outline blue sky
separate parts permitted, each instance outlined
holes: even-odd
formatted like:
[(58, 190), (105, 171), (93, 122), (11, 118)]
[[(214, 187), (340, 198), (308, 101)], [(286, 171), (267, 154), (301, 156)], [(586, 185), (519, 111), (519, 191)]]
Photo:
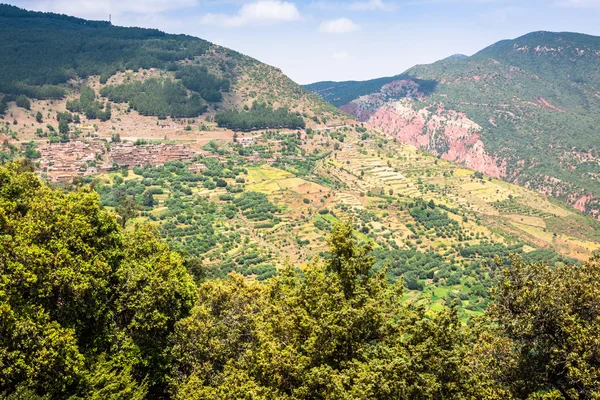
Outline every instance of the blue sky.
[(243, 53), (280, 68), (295, 81), (303, 84), (324, 80), (361, 80), (398, 74), (416, 64), (429, 63), (456, 53), (471, 54), (499, 40), (516, 37), (536, 30), (569, 31), (600, 35), (600, 0), (313, 0), (29, 0), (14, 0), (10, 3), (29, 9), (58, 12), (93, 19), (107, 19), (110, 13), (114, 24), (157, 28), (172, 33), (184, 33), (200, 37)]

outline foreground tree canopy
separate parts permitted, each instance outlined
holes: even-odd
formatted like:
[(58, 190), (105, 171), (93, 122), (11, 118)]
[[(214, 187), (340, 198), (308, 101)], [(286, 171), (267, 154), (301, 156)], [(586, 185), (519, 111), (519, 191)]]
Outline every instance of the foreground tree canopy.
[(13, 399), (379, 399), (592, 399), (600, 397), (600, 264), (596, 258), (582, 266), (551, 268), (540, 264), (528, 265), (515, 258), (495, 291), (493, 304), (482, 318), (464, 325), (453, 306), (438, 312), (402, 302), (402, 286), (388, 283), (384, 270), (375, 270), (370, 245), (357, 243), (350, 224), (336, 225), (330, 238), (330, 255), (302, 270), (290, 266), (264, 283), (252, 282), (234, 274), (225, 280), (211, 280), (196, 286), (181, 256), (169, 248), (151, 227), (143, 226), (124, 232), (112, 213), (100, 207), (98, 196), (88, 187), (67, 194), (48, 187), (23, 165), (14, 163), (0, 169), (0, 398)]

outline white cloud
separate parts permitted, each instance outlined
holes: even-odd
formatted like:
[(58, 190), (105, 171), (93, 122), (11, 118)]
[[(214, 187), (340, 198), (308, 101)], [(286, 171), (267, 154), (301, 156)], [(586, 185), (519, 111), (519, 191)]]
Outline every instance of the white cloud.
[(347, 18), (341, 18), (337, 19), (328, 20), (324, 21), (320, 24), (319, 31), (325, 33), (334, 33), (336, 34), (353, 32), (359, 30), (360, 26), (351, 20)]
[(559, 5), (564, 7), (587, 8), (593, 8), (600, 7), (600, 0), (563, 0), (558, 2)]
[(350, 10), (361, 11), (391, 11), (397, 8), (396, 4), (389, 2), (385, 2), (382, 0), (370, 0), (366, 1), (358, 1), (352, 2), (349, 6)]
[(347, 59), (349, 57), (349, 53), (345, 51), (340, 51), (338, 52), (334, 52), (332, 55), (332, 59), (339, 61)]
[(248, 25), (270, 25), (278, 23), (298, 21), (303, 18), (294, 3), (276, 0), (260, 0), (255, 2), (243, 5), (236, 15), (219, 14), (207, 14), (202, 17), (200, 22), (204, 24), (228, 27), (238, 27)]

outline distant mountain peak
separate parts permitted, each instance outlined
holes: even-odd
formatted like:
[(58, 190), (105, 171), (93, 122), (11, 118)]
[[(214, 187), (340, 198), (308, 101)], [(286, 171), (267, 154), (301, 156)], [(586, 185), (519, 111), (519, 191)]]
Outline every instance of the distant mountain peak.
[(457, 53), (458, 54), (454, 54), (443, 59), (440, 61), (453, 60), (460, 60), (468, 58), (469, 56), (463, 54)]

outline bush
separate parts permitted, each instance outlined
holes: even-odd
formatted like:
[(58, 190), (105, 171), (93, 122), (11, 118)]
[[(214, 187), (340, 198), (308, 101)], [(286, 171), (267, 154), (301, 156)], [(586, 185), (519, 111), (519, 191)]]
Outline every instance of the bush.
[(25, 109), (30, 110), (31, 106), (31, 104), (29, 100), (26, 96), (22, 95), (18, 95), (16, 99), (16, 104), (17, 106)]

